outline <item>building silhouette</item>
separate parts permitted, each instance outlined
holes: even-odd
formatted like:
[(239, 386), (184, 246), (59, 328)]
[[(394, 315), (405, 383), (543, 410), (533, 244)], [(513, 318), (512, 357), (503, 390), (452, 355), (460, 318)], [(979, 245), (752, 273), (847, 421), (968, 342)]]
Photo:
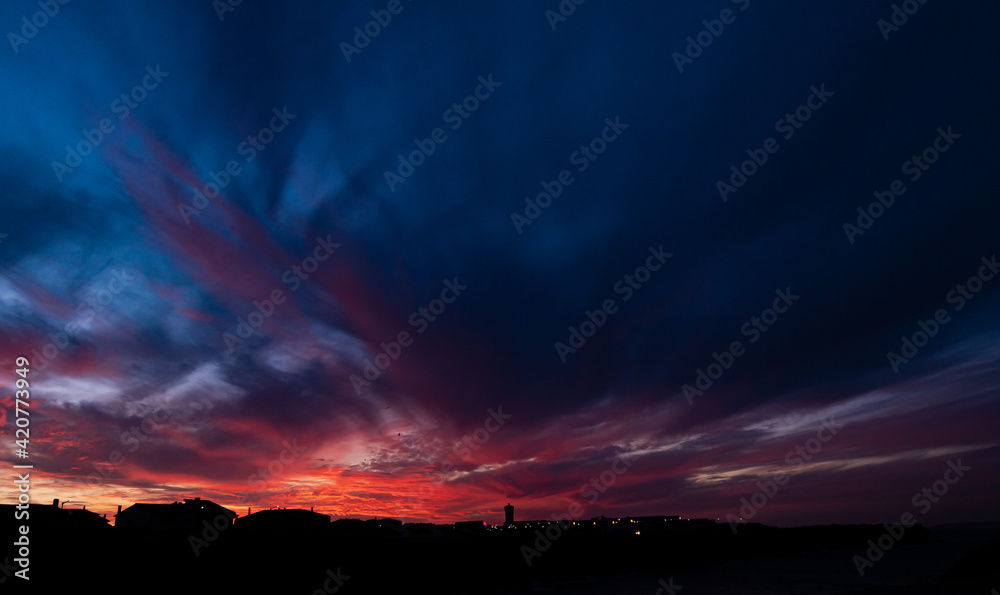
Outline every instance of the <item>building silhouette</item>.
[(472, 533), (477, 534), (485, 532), (486, 527), (486, 523), (480, 520), (473, 521), (459, 521), (454, 523), (454, 527), (458, 530), (464, 533)]
[(509, 526), (514, 524), (514, 507), (509, 503), (504, 507), (505, 515), (505, 521), (504, 525)]
[[(60, 507), (60, 499), (54, 499), (51, 506), (31, 504), (27, 510), (30, 516), (26, 516), (22, 520), (32, 526), (41, 529), (72, 530), (100, 530), (109, 528), (109, 521), (100, 515), (87, 510), (85, 506), (81, 509)], [(0, 519), (5, 522), (9, 521), (13, 524), (18, 506), (2, 504), (0, 508)]]
[(201, 530), (205, 521), (215, 526), (221, 516), (230, 526), (237, 516), (235, 513), (213, 502), (196, 498), (168, 504), (136, 503), (124, 510), (119, 506), (115, 524), (116, 528), (195, 532)]
[(252, 513), (248, 511), (247, 515), (234, 521), (236, 527), (248, 529), (281, 529), (286, 528), (291, 529), (330, 526), (330, 517), (324, 514), (316, 513), (312, 510), (279, 508), (273, 508)]

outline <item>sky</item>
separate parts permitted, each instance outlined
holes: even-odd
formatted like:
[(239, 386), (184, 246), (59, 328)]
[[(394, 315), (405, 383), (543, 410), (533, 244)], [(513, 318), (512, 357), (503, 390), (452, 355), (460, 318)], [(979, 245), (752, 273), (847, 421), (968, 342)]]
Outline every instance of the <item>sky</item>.
[[(43, 3), (13, 0), (0, 5), (0, 73), (6, 90), (0, 96), (0, 421), (5, 465), (31, 464), (32, 502), (61, 501), (112, 516), (118, 505), (206, 497), (234, 510), (299, 506), (339, 517), (501, 523), (508, 502), (519, 519), (663, 514), (779, 525), (895, 522), (906, 512), (927, 524), (1000, 518), (1000, 408), (997, 150), (996, 6), (938, 2), (766, 3), (754, 0), (596, 2), (299, 2)], [(18, 357), (27, 358), (29, 457), (14, 453)], [(17, 489), (6, 481), (0, 497), (13, 502)]]

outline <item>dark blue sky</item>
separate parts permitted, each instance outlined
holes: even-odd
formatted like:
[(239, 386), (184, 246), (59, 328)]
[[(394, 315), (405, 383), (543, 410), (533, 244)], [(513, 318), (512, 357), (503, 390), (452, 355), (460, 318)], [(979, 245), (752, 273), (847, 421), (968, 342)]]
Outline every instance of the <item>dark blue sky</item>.
[[(35, 3), (17, 0), (0, 7), (8, 44), (0, 54), (3, 206), (0, 251), (0, 324), (5, 378), (18, 355), (33, 356), (35, 463), (51, 480), (52, 495), (110, 509), (119, 501), (171, 499), (198, 492), (228, 505), (243, 501), (317, 506), (334, 515), (394, 514), (411, 518), (495, 517), (509, 500), (530, 517), (550, 517), (574, 501), (586, 503), (586, 517), (604, 513), (725, 517), (768, 476), (790, 470), (785, 453), (808, 440), (831, 415), (845, 425), (757, 517), (774, 524), (892, 520), (959, 455), (975, 469), (924, 520), (997, 517), (998, 296), (991, 259), (1000, 247), (995, 196), (997, 7), (929, 1), (891, 31), (893, 3), (584, 2), (562, 21), (546, 17), (554, 2), (244, 3), (222, 13), (210, 2), (68, 4), (48, 18)], [(294, 437), (309, 450), (260, 491), (249, 479)], [(579, 491), (621, 452), (638, 461), (593, 503)], [(170, 413), (132, 451), (120, 436), (159, 408)], [(890, 358), (940, 309), (938, 328), (904, 363)], [(559, 192), (543, 209), (526, 205), (548, 187)], [(494, 431), (489, 409), (513, 416)], [(607, 305), (600, 328), (580, 326)], [(427, 472), (444, 481), (421, 494)], [(106, 463), (114, 450), (125, 452), (125, 463)], [(88, 483), (96, 466), (112, 473)]]

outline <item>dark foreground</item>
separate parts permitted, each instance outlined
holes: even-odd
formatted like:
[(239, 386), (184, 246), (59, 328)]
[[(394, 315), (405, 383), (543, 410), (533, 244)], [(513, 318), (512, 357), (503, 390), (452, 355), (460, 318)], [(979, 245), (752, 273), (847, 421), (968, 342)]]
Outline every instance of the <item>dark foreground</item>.
[(227, 529), (195, 554), (189, 535), (160, 532), (130, 532), (107, 527), (100, 531), (33, 530), (31, 536), (29, 581), (13, 576), (15, 552), (7, 545), (0, 560), (0, 593), (77, 591), (90, 585), (106, 593), (270, 593), (285, 595), (335, 593), (386, 593), (415, 590), (442, 593), (508, 594), (533, 593), (699, 594), (908, 594), (1000, 595), (1000, 523), (984, 523), (933, 528), (911, 527), (880, 556), (870, 546), (886, 533), (882, 526), (853, 525), (781, 529), (756, 525), (743, 526), (735, 536), (726, 524), (665, 531), (655, 534), (589, 534), (568, 529), (527, 564), (521, 546), (535, 547), (539, 534), (526, 530), (499, 534), (401, 537), (395, 532), (358, 526), (275, 532)]

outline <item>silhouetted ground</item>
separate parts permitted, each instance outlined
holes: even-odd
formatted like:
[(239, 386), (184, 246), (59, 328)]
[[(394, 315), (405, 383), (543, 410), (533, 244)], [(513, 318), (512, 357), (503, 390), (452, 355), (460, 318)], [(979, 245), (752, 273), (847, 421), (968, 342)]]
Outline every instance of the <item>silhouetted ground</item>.
[[(990, 588), (1000, 585), (997, 577), (998, 523), (943, 527), (930, 532), (919, 526), (908, 529), (902, 543), (895, 545), (860, 577), (852, 557), (865, 554), (868, 541), (884, 533), (882, 526), (838, 526), (780, 529), (755, 525), (743, 526), (735, 536), (726, 524), (670, 531), (655, 535), (606, 535), (566, 532), (527, 567), (520, 546), (534, 546), (534, 531), (504, 534), (402, 538), (388, 530), (345, 525), (297, 532), (225, 530), (196, 557), (186, 535), (116, 530), (52, 533), (37, 527), (32, 533), (31, 591), (24, 590), (25, 582), (8, 576), (0, 586), (0, 592), (77, 592), (84, 584), (100, 587), (102, 593), (273, 593), (285, 595), (324, 593), (385, 593), (416, 589), (439, 593), (514, 594), (519, 593), (657, 593), (659, 578), (683, 587), (679, 594), (917, 594), (990, 595)], [(336, 592), (322, 589), (339, 587), (332, 576), (339, 575), (343, 583)]]

